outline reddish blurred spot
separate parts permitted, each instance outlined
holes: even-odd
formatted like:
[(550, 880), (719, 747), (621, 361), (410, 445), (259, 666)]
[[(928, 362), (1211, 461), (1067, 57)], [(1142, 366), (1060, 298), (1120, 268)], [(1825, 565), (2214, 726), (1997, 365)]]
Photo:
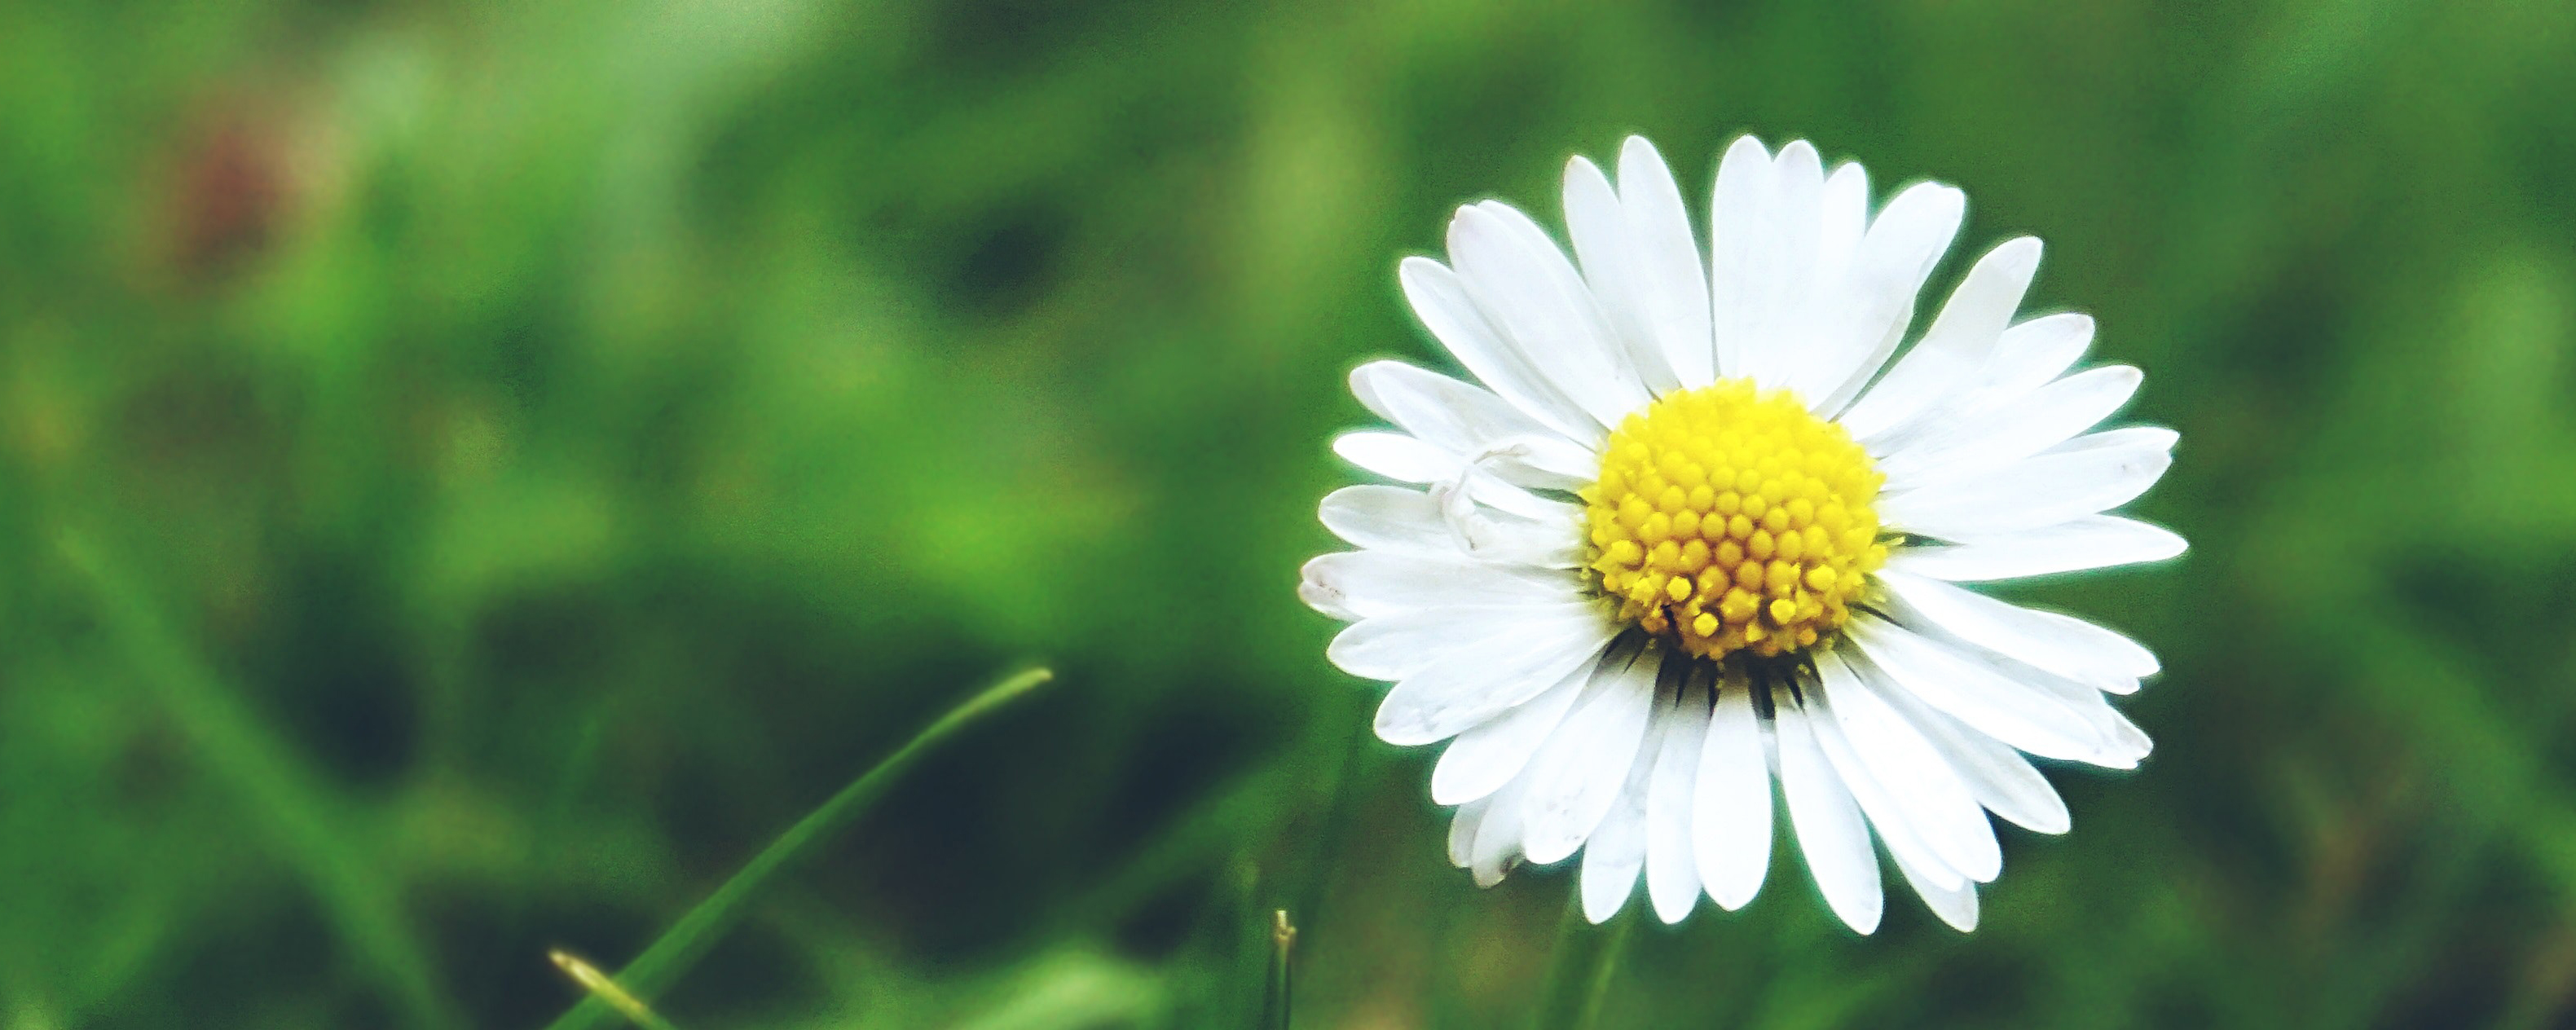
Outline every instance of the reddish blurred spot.
[(282, 212), (288, 189), (287, 162), (281, 137), (234, 117), (222, 122), (186, 146), (176, 168), (172, 231), (173, 257), (183, 274), (197, 276), (220, 274), (269, 243)]

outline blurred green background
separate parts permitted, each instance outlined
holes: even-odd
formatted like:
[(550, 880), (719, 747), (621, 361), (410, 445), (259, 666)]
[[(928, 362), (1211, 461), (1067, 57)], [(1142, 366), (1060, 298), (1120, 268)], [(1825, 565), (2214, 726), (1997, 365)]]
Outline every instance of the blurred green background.
[(2174, 473), (2135, 510), (2192, 538), (2182, 562), (2009, 591), (2122, 626), (2164, 655), (2168, 673), (2129, 707), (2160, 748), (2138, 773), (2057, 772), (2077, 819), (2064, 839), (2012, 831), (1981, 930), (1959, 937), (1900, 895), (1877, 937), (1850, 936), (1786, 861), (1753, 907), (1639, 930), (1604, 1017), (1622, 1026), (2576, 1026), (2576, 418), (2576, 8), (2566, 4), (1913, 2), (1709, 8), (1406, 0), (1269, 7), (1115, 2), (12, 3), (0, 22), (0, 1027), (539, 1027), (577, 998), (546, 949), (622, 964), (780, 831), (961, 696), (1022, 661), (1052, 662), (1060, 681), (944, 748), (657, 1001), (684, 1027), (1076, 1027), (1248, 1026), (1260, 1003), (1266, 912), (1287, 906), (1300, 924), (1299, 1027), (1511, 1027), (1538, 998), (1571, 878), (1535, 869), (1482, 893), (1445, 863), (1429, 763), (1364, 736), (1373, 691), (1323, 662), (1332, 625), (1294, 600), (1296, 565), (1327, 547), (1314, 502), (1345, 481), (1327, 438), (1366, 421), (1342, 374), (1372, 355), (1442, 363), (1394, 288), (1396, 258), (1436, 249), (1453, 204), (1501, 195), (1555, 223), (1562, 162), (1648, 133), (1701, 204), (1717, 150), (1746, 130), (1866, 162), (1880, 191), (1926, 176), (1965, 187), (1971, 216), (1934, 296), (1974, 252), (2023, 231), (2050, 243), (2033, 306), (2089, 310), (2104, 327), (2093, 357), (2150, 371), (2131, 417), (2183, 431)]

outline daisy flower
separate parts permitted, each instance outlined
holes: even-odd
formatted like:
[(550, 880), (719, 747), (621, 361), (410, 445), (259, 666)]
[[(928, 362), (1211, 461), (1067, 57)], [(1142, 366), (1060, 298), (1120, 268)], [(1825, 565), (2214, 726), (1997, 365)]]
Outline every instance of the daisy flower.
[(1876, 842), (1937, 917), (1964, 932), (1977, 922), (1977, 886), (1998, 876), (2001, 855), (1988, 812), (2042, 834), (2066, 831), (2069, 811), (2026, 756), (2130, 769), (2150, 750), (2146, 735), (2105, 701), (2159, 670), (2153, 654), (2127, 637), (2076, 618), (2000, 602), (1959, 585), (2166, 559), (2185, 550), (2177, 534), (2106, 512), (2140, 495), (2167, 469), (2177, 434), (2161, 427), (2096, 430), (2142, 383), (2135, 367), (2073, 371), (2094, 330), (2080, 313), (2013, 320), (2041, 256), (2037, 239), (2011, 239), (1977, 259), (1920, 336), (1897, 357), (1926, 278), (1961, 226), (1964, 194), (1938, 182), (1906, 187), (1872, 215), (1867, 177), (1856, 163), (1827, 170), (1804, 140), (1771, 151), (1747, 136), (1719, 162), (1704, 252), (1671, 172), (1649, 142), (1627, 139), (1613, 180), (1580, 156), (1567, 167), (1564, 201), (1572, 258), (1524, 213), (1494, 200), (1461, 207), (1447, 232), (1448, 263), (1407, 257), (1399, 278), (1415, 314), (1475, 382), (1384, 360), (1354, 370), (1353, 393), (1395, 430), (1347, 433), (1333, 447), (1356, 466), (1403, 485), (1348, 486), (1323, 499), (1321, 521), (1356, 550), (1319, 556), (1303, 568), (1302, 598), (1349, 625), (1327, 651), (1343, 671), (1392, 684), (1375, 716), (1375, 733), (1397, 746), (1447, 743), (1431, 778), (1433, 801), (1456, 807), (1449, 856), (1489, 886), (1515, 864), (1580, 860), (1580, 900), (1595, 923), (1624, 907), (1641, 877), (1657, 915), (1678, 922), (1704, 894), (1731, 911), (1755, 897), (1770, 865), (1777, 791), (1795, 845), (1831, 910), (1859, 933), (1876, 928), (1884, 902)]

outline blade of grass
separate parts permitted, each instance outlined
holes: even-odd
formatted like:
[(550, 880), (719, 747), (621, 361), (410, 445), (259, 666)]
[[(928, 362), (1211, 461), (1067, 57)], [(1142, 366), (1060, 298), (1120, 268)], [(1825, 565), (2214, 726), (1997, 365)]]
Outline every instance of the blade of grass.
[[(950, 710), (781, 835), (699, 905), (692, 909), (614, 978), (637, 996), (653, 996), (668, 987), (742, 918), (752, 897), (781, 871), (811, 854), (869, 810), (890, 785), (925, 754), (971, 723), (1053, 679), (1050, 669), (1034, 668), (1012, 675)], [(594, 994), (550, 1025), (549, 1030), (578, 1030), (597, 1026), (614, 1011), (609, 1003)]]
[(1579, 890), (1569, 890), (1569, 907), (1557, 941), (1545, 987), (1545, 997), (1534, 1024), (1537, 1030), (1589, 1030), (1597, 1025), (1601, 1010), (1624, 954), (1633, 923), (1636, 906), (1630, 906), (1605, 925), (1592, 926), (1582, 914)]
[(1178, 985), (1188, 996), (1176, 999), (1191, 1025), (1258, 1026), (1262, 1012), (1270, 952), (1269, 922), (1259, 914), (1268, 911), (1261, 898), (1265, 883), (1258, 853), (1247, 841), (1208, 881), (1201, 915), (1185, 946), (1191, 955), (1172, 954), (1166, 961), (1175, 968), (1191, 963), (1207, 971), (1202, 975), (1182, 978)]
[(1148, 844), (1135, 849), (1111, 876), (1084, 891), (1030, 935), (1030, 940), (1043, 940), (1068, 934), (1099, 931), (1174, 881), (1204, 873), (1228, 846), (1240, 846), (1246, 835), (1274, 819), (1273, 810), (1301, 786), (1294, 766), (1274, 765), (1240, 775), (1224, 787), (1207, 792), (1204, 799), (1186, 811), (1165, 821), (1165, 829)]
[(643, 1030), (678, 1030), (675, 1026), (655, 1013), (649, 1006), (619, 985), (615, 980), (578, 956), (558, 948), (549, 953), (550, 960), (593, 997), (607, 1004)]
[(434, 965), (399, 909), (399, 889), (384, 876), (381, 863), (346, 830), (350, 822), (321, 778), (300, 763), (291, 746), (274, 736), (239, 699), (237, 691), (211, 668), (166, 620), (147, 594), (82, 534), (68, 531), (57, 539), (58, 550), (89, 586), (101, 625), (184, 734), (211, 778), (235, 796), (248, 821), (261, 827), (280, 858), (297, 869), (341, 937), (349, 942), (365, 967), (402, 1006), (411, 1025), (436, 1029), (462, 1025), (461, 1017), (434, 984)]

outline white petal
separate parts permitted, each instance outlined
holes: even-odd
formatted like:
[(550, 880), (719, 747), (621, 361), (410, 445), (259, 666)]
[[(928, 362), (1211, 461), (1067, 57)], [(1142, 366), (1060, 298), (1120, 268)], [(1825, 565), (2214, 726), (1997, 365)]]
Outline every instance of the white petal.
[(1627, 414), (1643, 409), (1651, 400), (1624, 348), (1616, 343), (1596, 302), (1559, 249), (1533, 221), (1511, 206), (1490, 201), (1461, 209), (1449, 228), (1449, 253), (1471, 296), (1526, 362), (1556, 390), (1602, 426), (1617, 425)]
[[(2151, 752), (2152, 742), (2147, 734), (2123, 713), (2114, 709), (2111, 716), (2114, 726), (2114, 737), (2115, 743), (2142, 759)], [(2103, 706), (2108, 707), (2106, 700)]]
[(2020, 688), (2052, 700), (2084, 721), (2102, 743), (2100, 752), (2086, 761), (2112, 768), (2132, 768), (2151, 751), (2151, 740), (2129, 720), (2110, 705), (2102, 692), (2092, 686), (2047, 671), (1952, 636), (1935, 626), (1903, 626), (1906, 630), (1955, 657)]
[(1565, 476), (1532, 471), (1523, 461), (1549, 448), (1549, 437), (1523, 436), (1482, 455), (1462, 455), (1401, 432), (1361, 431), (1337, 436), (1332, 446), (1339, 456), (1369, 471), (1401, 482), (1433, 484), (1437, 489), (1463, 483), (1472, 499), (1505, 512), (1540, 520), (1559, 520), (1581, 509), (1539, 497), (1503, 479), (1500, 473), (1488, 470), (1479, 458), (1491, 454), (1526, 479), (1564, 484)]
[(2178, 556), (2188, 548), (2185, 540), (2168, 530), (2119, 516), (2087, 515), (2057, 525), (1994, 536), (1966, 535), (1957, 546), (1907, 547), (1892, 552), (1887, 568), (1954, 582), (1973, 582), (2011, 579), (2162, 560)]
[(1488, 807), (1488, 801), (1481, 798), (1460, 806), (1455, 811), (1447, 841), (1449, 859), (1457, 868), (1466, 868), (1472, 865), (1474, 844), (1479, 826)]
[(1702, 885), (1692, 850), (1693, 791), (1708, 727), (1711, 697), (1707, 683), (1695, 680), (1681, 691), (1674, 706), (1659, 715), (1657, 731), (1660, 737), (1646, 804), (1648, 893), (1657, 914), (1667, 924), (1677, 923), (1691, 912), (1700, 897)]
[(1604, 688), (1584, 698), (1544, 745), (1524, 775), (1532, 784), (1522, 801), (1523, 849), (1533, 863), (1550, 864), (1572, 854), (1606, 815), (1638, 754), (1655, 704), (1658, 655), (1650, 654), (1632, 662), (1605, 661), (1595, 676), (1608, 678)]
[(1693, 792), (1693, 851), (1702, 879), (1713, 899), (1729, 911), (1741, 908), (1757, 894), (1769, 865), (1774, 800), (1763, 738), (1766, 731), (1753, 706), (1749, 687), (1739, 679), (1731, 679), (1718, 693)]
[(1881, 570), (1878, 578), (1915, 616), (1967, 641), (2115, 693), (2134, 691), (2137, 679), (2159, 671), (2152, 653), (2125, 636), (2074, 618), (2022, 608), (1936, 580), (1894, 569)]
[(1590, 666), (1581, 666), (1539, 696), (1494, 719), (1462, 733), (1449, 746), (1435, 766), (1431, 782), (1431, 797), (1437, 805), (1462, 804), (1489, 796), (1522, 771), (1592, 681)]
[(1824, 283), (1838, 283), (1859, 250), (1868, 226), (1868, 184), (1866, 172), (1858, 163), (1847, 162), (1838, 166), (1825, 180), (1819, 207), (1822, 225), (1817, 262), (1818, 280)]
[(1861, 812), (1811, 734), (1807, 717), (1792, 700), (1782, 695), (1775, 709), (1774, 725), (1778, 742), (1780, 780), (1797, 840), (1813, 878), (1832, 910), (1858, 933), (1869, 934), (1876, 929), (1883, 907), (1880, 873)]
[(1816, 268), (1823, 222), (1820, 208), (1824, 178), (1821, 163), (1812, 144), (1799, 139), (1783, 146), (1774, 160), (1774, 198), (1763, 224), (1768, 252), (1754, 280), (1752, 300), (1756, 305), (1756, 338), (1746, 351), (1745, 373), (1764, 386), (1794, 386), (1816, 358), (1817, 321), (1824, 313), (1812, 309), (1811, 301), (1819, 285)]
[(1480, 561), (1552, 569), (1571, 569), (1581, 563), (1585, 514), (1580, 507), (1536, 496), (1471, 467), (1460, 480), (1432, 484), (1424, 496), (1434, 505), (1440, 523), (1450, 540), (1449, 554), (1461, 554)]
[(2035, 832), (2060, 835), (2072, 825), (2068, 810), (2051, 785), (2018, 751), (1927, 705), (1887, 680), (1882, 671), (1863, 666), (1855, 667), (1870, 690), (1907, 718), (1945, 757), (1987, 810)]
[(1458, 655), (1397, 682), (1381, 703), (1375, 718), (1375, 731), (1382, 740), (1401, 746), (1428, 744), (1453, 736), (1542, 694), (1579, 667), (1596, 660), (1618, 629), (1605, 618), (1597, 625), (1551, 625), (1524, 638), (1502, 641), (1480, 652)]
[(2005, 329), (1980, 378), (1979, 385), (1953, 407), (1958, 412), (1973, 412), (2007, 405), (2061, 375), (2081, 357), (2094, 337), (2095, 323), (2091, 317), (2080, 313), (2059, 313), (2038, 317)]
[(1950, 421), (1942, 432), (1918, 436), (1879, 462), (1879, 470), (1888, 477), (1886, 490), (1902, 490), (1938, 482), (1941, 477), (1995, 468), (2051, 448), (2094, 426), (2125, 404), (2144, 379), (2135, 367), (2112, 366), (2089, 370), (2039, 388), (2011, 406), (1978, 418)]
[(1303, 568), (1300, 596), (1311, 605), (1342, 618), (1356, 619), (1432, 607), (1558, 603), (1584, 597), (1579, 580), (1567, 572), (1489, 564), (1462, 557), (1450, 558), (1380, 551), (1336, 552), (1311, 559)]
[(1608, 322), (1614, 345), (1623, 351), (1645, 387), (1654, 395), (1672, 391), (1679, 384), (1651, 326), (1639, 288), (1643, 285), (1636, 237), (1619, 195), (1597, 166), (1579, 155), (1569, 160), (1565, 178), (1565, 207), (1568, 231), (1584, 280)]
[[(1563, 525), (1574, 524), (1581, 518), (1582, 509), (1562, 502), (1543, 498), (1527, 490), (1503, 481), (1498, 475), (1487, 471), (1480, 464), (1469, 464), (1460, 480), (1432, 484), (1431, 492), (1436, 496), (1462, 489), (1474, 502), (1524, 518)], [(1444, 498), (1455, 503), (1457, 498)]]
[(1929, 844), (1907, 814), (1862, 763), (1836, 724), (1811, 700), (1807, 702), (1807, 728), (1838, 781), (1853, 798), (1879, 841), (1884, 843), (1889, 853), (1915, 863), (1937, 886), (1963, 887), (1970, 879), (1947, 864)]
[(2104, 661), (2115, 661), (2126, 678), (2115, 681), (2106, 678), (2099, 681), (2100, 689), (2117, 694), (2134, 693), (2138, 688), (2140, 679), (2161, 673), (2160, 662), (2148, 648), (2123, 634), (2100, 625), (2060, 613), (2030, 609), (2020, 609), (2035, 617), (2039, 623), (2055, 627), (2058, 633), (2067, 637), (2086, 639), (2105, 656)]
[(1451, 606), (1398, 612), (1364, 619), (1343, 629), (1325, 649), (1333, 665), (1354, 676), (1385, 681), (1401, 680), (1439, 664), (1457, 661), (1477, 661), (1514, 641), (1546, 636), (1590, 639), (1603, 624), (1601, 603), (1585, 600), (1542, 605), (1504, 606)]
[(1868, 185), (1865, 171), (1857, 163), (1844, 163), (1823, 180), (1817, 204), (1818, 234), (1809, 291), (1794, 326), (1782, 336), (1796, 340), (1794, 358), (1774, 368), (1773, 380), (1807, 399), (1810, 409), (1829, 417), (1833, 410), (1822, 406), (1827, 394), (1849, 374), (1851, 364), (1890, 331), (1889, 322), (1910, 315), (1911, 294), (1899, 298), (1891, 291), (1856, 281), (1853, 266), (1859, 256), (1868, 226)]
[(1850, 301), (1843, 320), (1824, 336), (1831, 348), (1811, 364), (1812, 386), (1803, 390), (1819, 414), (1841, 413), (1884, 365), (1903, 335), (1926, 279), (1957, 233), (1964, 215), (1964, 193), (1952, 187), (1928, 182), (1911, 186), (1892, 199), (1871, 224), (1843, 277), (1840, 294)]
[(1980, 371), (2020, 303), (2039, 262), (2041, 246), (2036, 238), (2024, 237), (2004, 242), (1975, 263), (1921, 340), (1838, 420), (1856, 438), (1866, 442), (1903, 427)]
[(1901, 820), (1934, 858), (1918, 863), (1946, 884), (1951, 870), (1978, 882), (1991, 881), (2000, 870), (2001, 854), (1991, 827), (1975, 797), (1946, 760), (1913, 726), (1866, 688), (1835, 653), (1820, 650), (1814, 659), (1821, 680), (1819, 696), (1834, 732), (1818, 731), (1819, 739), (1832, 736), (1849, 743), (1856, 768), (1844, 768), (1847, 782), (1862, 774), (1874, 781), (1888, 811), (1883, 819), (1868, 797), (1859, 798), (1884, 837), (1888, 821)]
[(1964, 882), (1954, 886), (1944, 886), (1935, 880), (1933, 875), (1901, 855), (1894, 855), (1901, 874), (1938, 918), (1960, 932), (1972, 932), (1977, 926), (1979, 914), (1979, 900), (1973, 884)]
[(1650, 755), (1639, 754), (1628, 770), (1617, 797), (1584, 848), (1581, 870), (1581, 900), (1587, 921), (1598, 925), (1617, 913), (1633, 893), (1638, 875), (1647, 858), (1646, 800), (1652, 764)]
[[(1469, 506), (1446, 519), (1457, 552), (1481, 561), (1550, 569), (1573, 569), (1581, 563), (1583, 532), (1579, 513), (1542, 520)], [(1474, 496), (1485, 496), (1471, 486), (1468, 492)], [(1555, 502), (1540, 501), (1553, 507)]]
[(1434, 260), (1418, 256), (1405, 258), (1399, 265), (1399, 281), (1418, 318), (1466, 369), (1488, 388), (1535, 420), (1576, 441), (1594, 445), (1605, 435), (1603, 428), (1558, 391), (1519, 352), (1478, 307), (1458, 273)]
[(1618, 167), (1619, 192), (1637, 254), (1629, 266), (1635, 282), (1631, 301), (1661, 347), (1679, 384), (1688, 388), (1705, 387), (1714, 381), (1715, 371), (1706, 270), (1680, 192), (1668, 166), (1647, 140), (1633, 135), (1624, 142)]
[(1599, 472), (1599, 458), (1585, 445), (1568, 439), (1485, 389), (1397, 361), (1375, 361), (1358, 366), (1351, 375), (1354, 394), (1365, 398), (1370, 407), (1421, 440), (1469, 461), (1497, 451), (1513, 451), (1512, 461), (1496, 466), (1508, 481), (1539, 488), (1560, 489), (1589, 483)]
[(1378, 483), (1341, 488), (1327, 495), (1319, 507), (1319, 519), (1335, 536), (1364, 549), (1438, 557), (1470, 557), (1485, 561), (1570, 569), (1580, 557), (1581, 509), (1546, 501), (1558, 514), (1547, 521), (1476, 509), (1463, 522), (1443, 512), (1441, 498), (1418, 490)]
[(1490, 887), (1499, 882), (1520, 857), (1522, 802), (1530, 779), (1525, 775), (1511, 781), (1489, 798), (1469, 853), (1469, 866), (1479, 887)]
[(1360, 548), (1437, 555), (1456, 554), (1457, 548), (1440, 511), (1438, 502), (1419, 490), (1380, 484), (1344, 487), (1326, 495), (1319, 507), (1319, 518), (1326, 528), (1342, 539)]
[[(1472, 451), (1480, 440), (1546, 430), (1544, 425), (1485, 388), (1400, 361), (1380, 360), (1360, 364), (1349, 373), (1352, 393), (1370, 410), (1421, 439), (1453, 452)], [(1392, 401), (1409, 397), (1417, 403), (1400, 405)]]
[(1885, 525), (1915, 534), (1954, 539), (2038, 529), (2122, 505), (2144, 493), (2171, 466), (2170, 452), (2143, 437), (2121, 447), (2095, 446), (2048, 452), (1990, 470), (1944, 480), (1936, 484), (1883, 497), (1878, 508)]
[(1410, 483), (1428, 483), (1456, 477), (1463, 463), (1452, 453), (1403, 433), (1373, 430), (1346, 433), (1334, 439), (1332, 446), (1338, 456), (1366, 470), (1396, 481)]
[(1969, 726), (2023, 750), (2046, 757), (2117, 766), (2112, 744), (2089, 718), (2039, 688), (2012, 681), (1936, 643), (1904, 629), (1873, 618), (1859, 618), (1850, 623), (1845, 632), (1872, 666), (1884, 671), (1888, 679), (1935, 708), (1955, 716)]
[(1749, 135), (1737, 139), (1723, 155), (1713, 189), (1711, 211), (1711, 285), (1712, 321), (1716, 374), (1723, 379), (1743, 376), (1749, 350), (1761, 343), (1755, 336), (1761, 311), (1756, 282), (1771, 254), (1764, 230), (1772, 203), (1774, 172), (1770, 154), (1757, 139)]
[(2074, 454), (2095, 451), (2122, 451), (2136, 449), (2172, 450), (2179, 441), (2179, 433), (2169, 428), (2153, 426), (2130, 426), (2083, 435), (2051, 448), (2044, 455)]

